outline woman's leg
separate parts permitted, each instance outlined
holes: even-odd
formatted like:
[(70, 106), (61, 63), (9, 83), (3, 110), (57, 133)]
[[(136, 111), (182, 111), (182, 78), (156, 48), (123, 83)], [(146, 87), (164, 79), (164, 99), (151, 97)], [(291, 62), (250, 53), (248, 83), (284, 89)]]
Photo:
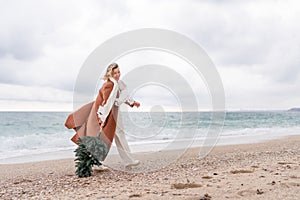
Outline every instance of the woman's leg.
[(134, 159), (132, 155), (127, 141), (125, 135), (123, 128), (123, 125), (122, 118), (120, 115), (118, 118), (116, 134), (115, 135), (115, 141), (117, 148), (117, 149), (122, 160), (125, 164), (126, 165), (138, 165), (139, 163), (139, 161)]

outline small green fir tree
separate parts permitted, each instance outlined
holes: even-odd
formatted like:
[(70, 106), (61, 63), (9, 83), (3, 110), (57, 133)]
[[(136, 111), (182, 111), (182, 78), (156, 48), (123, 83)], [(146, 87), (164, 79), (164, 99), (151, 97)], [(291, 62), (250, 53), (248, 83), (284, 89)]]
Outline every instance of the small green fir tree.
[(100, 161), (104, 160), (108, 152), (108, 149), (106, 144), (101, 140), (99, 136), (97, 137), (86, 136), (78, 139), (79, 144), (75, 151), (74, 150), (76, 158), (75, 161), (76, 172), (75, 172), (78, 177), (87, 177), (91, 176), (92, 172), (92, 168), (94, 165), (98, 165), (98, 166), (102, 165)]
[(76, 166), (76, 172), (75, 172), (78, 177), (87, 177), (91, 176), (92, 172), (92, 169), (93, 165), (101, 165), (101, 163), (96, 159), (93, 156), (87, 149), (84, 143), (81, 142), (81, 139), (79, 139), (79, 145), (75, 151), (76, 152), (75, 156), (76, 156), (75, 162), (76, 160), (75, 168)]

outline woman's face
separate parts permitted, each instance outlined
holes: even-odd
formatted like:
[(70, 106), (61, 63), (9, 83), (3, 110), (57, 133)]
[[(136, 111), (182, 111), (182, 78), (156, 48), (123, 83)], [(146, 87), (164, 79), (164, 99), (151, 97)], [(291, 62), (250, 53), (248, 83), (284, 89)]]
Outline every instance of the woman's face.
[(117, 81), (119, 81), (121, 73), (120, 72), (119, 68), (115, 68), (112, 72), (112, 77)]

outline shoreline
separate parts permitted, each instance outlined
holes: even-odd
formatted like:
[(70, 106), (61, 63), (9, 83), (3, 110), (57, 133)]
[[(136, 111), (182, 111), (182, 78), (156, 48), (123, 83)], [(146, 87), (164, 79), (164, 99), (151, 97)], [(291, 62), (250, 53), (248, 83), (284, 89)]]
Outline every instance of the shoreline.
[[(133, 153), (143, 153), (152, 152), (154, 148), (156, 151), (164, 151), (168, 143), (172, 143), (172, 148), (168, 147), (167, 151), (168, 150), (181, 150), (183, 151), (190, 148), (199, 148), (203, 147), (205, 139), (201, 139), (184, 139), (175, 141), (163, 140), (155, 142), (156, 141), (147, 142), (139, 144), (134, 142), (129, 144), (130, 148)], [(66, 159), (75, 158), (74, 150), (77, 148), (74, 144), (74, 147), (69, 147), (65, 149), (46, 152), (34, 152), (36, 153), (4, 158), (0, 159), (0, 165), (5, 164), (17, 164), (37, 162), (44, 161)], [(216, 144), (211, 146), (226, 146), (230, 145), (253, 144), (260, 143), (283, 138), (288, 137), (294, 136), (297, 134), (279, 135), (262, 134), (258, 135), (253, 135), (225, 136), (221, 136), (216, 139)], [(108, 155), (117, 155), (118, 153), (114, 142)], [(182, 143), (186, 144), (182, 149)]]
[(178, 158), (178, 150), (164, 151), (154, 153), (137, 153), (133, 155), (141, 161), (141, 165), (125, 170), (117, 155), (110, 156), (106, 162), (110, 169), (102, 172), (94, 172), (92, 176), (87, 178), (76, 178), (73, 159), (67, 159), (18, 164), (0, 164), (1, 189), (0, 194), (1, 199), (29, 199), (33, 198), (44, 199), (144, 199), (199, 199), (208, 195), (213, 199), (297, 199), (300, 187), (300, 136), (297, 135), (254, 144), (247, 144), (216, 146), (206, 157), (199, 159), (199, 148), (190, 148)]

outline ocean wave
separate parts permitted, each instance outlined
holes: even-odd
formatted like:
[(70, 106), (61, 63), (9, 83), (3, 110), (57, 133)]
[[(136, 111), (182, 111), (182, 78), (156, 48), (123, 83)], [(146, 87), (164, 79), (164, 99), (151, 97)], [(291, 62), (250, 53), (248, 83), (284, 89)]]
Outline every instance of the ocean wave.
[(70, 140), (70, 139), (74, 133), (67, 131), (61, 133), (45, 134), (31, 134), (20, 136), (0, 136), (0, 159), (31, 154), (48, 152), (57, 151), (74, 147), (74, 144)]
[[(64, 150), (73, 149), (77, 146), (69, 140), (73, 136), (74, 132), (68, 130), (55, 133), (34, 133), (21, 136), (16, 135), (4, 136), (0, 136), (0, 159), (4, 159), (19, 156), (59, 151)], [(151, 128), (146, 132), (137, 132), (133, 135), (128, 133), (126, 136), (130, 145), (150, 145), (159, 143), (164, 144), (181, 141), (186, 141), (205, 140), (208, 136), (208, 128), (198, 129), (191, 129), (187, 128), (183, 129), (172, 129), (168, 128), (156, 134), (151, 132)], [(223, 138), (231, 138), (229, 137), (241, 138), (244, 136), (249, 136), (257, 140), (262, 136), (272, 138), (291, 135), (300, 135), (300, 126), (295, 127), (279, 127), (257, 128), (224, 129), (218, 134), (214, 135), (214, 137)]]
[(224, 129), (220, 135), (223, 136), (242, 136), (246, 135), (253, 136), (260, 135), (269, 134), (273, 136), (277, 136), (294, 135), (300, 134), (300, 127), (298, 126), (294, 126), (296, 127), (273, 127), (255, 128), (251, 128), (233, 129)]

